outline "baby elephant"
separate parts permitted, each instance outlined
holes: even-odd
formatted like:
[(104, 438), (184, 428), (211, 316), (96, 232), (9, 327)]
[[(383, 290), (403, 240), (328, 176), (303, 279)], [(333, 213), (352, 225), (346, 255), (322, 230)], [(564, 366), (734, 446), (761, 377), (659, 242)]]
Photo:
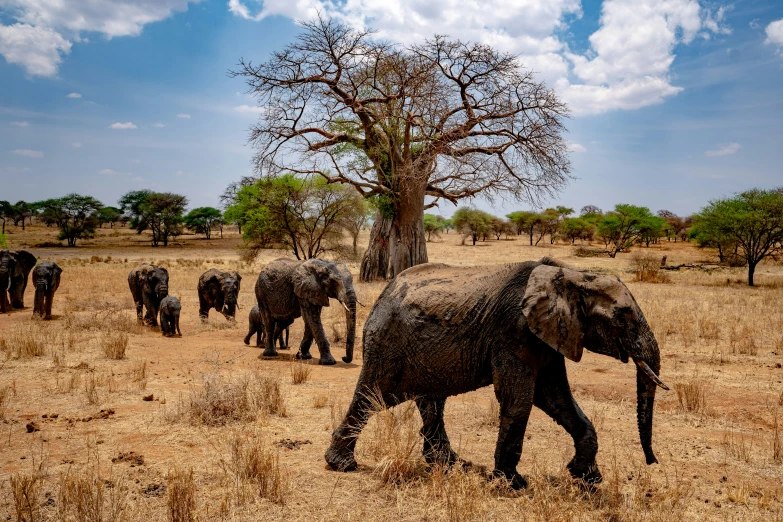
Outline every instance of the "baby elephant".
[(44, 261), (33, 268), (32, 280), (35, 288), (34, 306), (33, 317), (38, 316), (46, 320), (52, 320), (52, 307), (54, 295), (60, 284), (60, 275), (63, 271), (56, 263), (49, 261)]
[(182, 335), (179, 326), (179, 322), (181, 307), (181, 303), (176, 297), (169, 295), (160, 302), (160, 325), (163, 336), (168, 337), (181, 337)]
[[(244, 344), (249, 345), (251, 339), (254, 334), (257, 334), (256, 341), (256, 346), (262, 348), (265, 336), (263, 325), (263, 320), (261, 314), (257, 305), (254, 305), (249, 314), (249, 329), (248, 333), (244, 339)], [(283, 341), (283, 331), (279, 331), (279, 326), (276, 326), (275, 337), (279, 344), (280, 349), (284, 350), (289, 348), (288, 342), (289, 336), (289, 327), (285, 327), (285, 341)]]

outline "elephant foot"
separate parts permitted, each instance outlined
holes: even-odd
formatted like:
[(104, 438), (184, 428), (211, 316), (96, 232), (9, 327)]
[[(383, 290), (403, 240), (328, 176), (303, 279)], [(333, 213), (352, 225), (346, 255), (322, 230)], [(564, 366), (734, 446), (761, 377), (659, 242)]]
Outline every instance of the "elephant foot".
[(325, 458), (330, 469), (335, 471), (346, 472), (356, 471), (358, 465), (351, 450), (336, 448), (332, 444), (325, 454)]
[(335, 365), (336, 361), (333, 356), (329, 353), (320, 356), (318, 364), (321, 365)]
[(262, 355), (265, 357), (275, 357), (279, 355), (277, 351), (265, 349)]
[(528, 485), (527, 479), (515, 470), (507, 472), (495, 469), (492, 473), (492, 478), (497, 479), (504, 479), (512, 490), (517, 490), (526, 489)]
[(350, 364), (352, 362), (352, 358), (349, 358), (345, 356), (343, 356), (342, 359), (346, 364)]
[(311, 353), (309, 352), (301, 352), (301, 351), (296, 354), (295, 358), (298, 360), (309, 360), (313, 358)]
[(601, 474), (595, 462), (587, 466), (581, 465), (581, 466), (575, 463), (575, 458), (566, 467), (573, 478), (581, 481), (587, 484), (593, 485), (600, 484), (603, 479)]
[(250, 337), (245, 337), (243, 340), (243, 341), (245, 345), (249, 345), (250, 341)]

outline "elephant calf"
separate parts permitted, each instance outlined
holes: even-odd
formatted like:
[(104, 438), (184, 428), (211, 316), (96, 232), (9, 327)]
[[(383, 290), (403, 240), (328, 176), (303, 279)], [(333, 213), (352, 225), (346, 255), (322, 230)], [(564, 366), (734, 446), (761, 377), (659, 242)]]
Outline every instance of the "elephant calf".
[[(256, 339), (256, 347), (262, 347), (265, 339), (265, 335), (262, 316), (257, 305), (254, 305), (249, 314), (249, 330), (244, 339), (244, 344), (249, 345), (251, 339), (254, 334), (257, 334)], [(275, 337), (279, 344), (280, 350), (285, 350), (289, 348), (288, 339), (289, 341), (289, 328), (287, 325), (282, 332), (278, 325), (275, 330)], [(283, 331), (285, 334), (285, 341), (283, 341)]]
[(200, 276), (197, 288), (199, 299), (199, 314), (203, 322), (208, 318), (209, 311), (212, 307), (229, 319), (233, 319), (236, 313), (238, 294), (240, 290), (241, 276), (236, 272), (222, 272), (214, 268), (206, 271)]
[(161, 300), (160, 305), (160, 322), (162, 335), (166, 337), (182, 336), (179, 326), (180, 313), (181, 309), (181, 302), (175, 297), (170, 295)]
[(36, 265), (32, 272), (32, 280), (35, 288), (34, 307), (33, 316), (41, 317), (45, 320), (51, 320), (52, 316), (52, 307), (54, 295), (60, 284), (60, 277), (62, 270), (56, 263), (49, 261), (45, 261)]

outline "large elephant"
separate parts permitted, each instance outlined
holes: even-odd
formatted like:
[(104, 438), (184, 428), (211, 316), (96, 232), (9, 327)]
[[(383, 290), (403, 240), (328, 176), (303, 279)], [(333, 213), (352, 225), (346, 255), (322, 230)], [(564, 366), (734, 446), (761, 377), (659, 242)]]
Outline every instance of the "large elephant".
[(41, 317), (45, 320), (51, 320), (52, 316), (52, 308), (54, 295), (59, 287), (62, 270), (56, 263), (49, 261), (44, 261), (35, 266), (32, 273), (32, 281), (35, 288), (34, 307), (33, 316), (37, 316)]
[(236, 271), (232, 272), (222, 272), (214, 268), (206, 271), (200, 276), (197, 287), (199, 299), (199, 314), (202, 320), (207, 320), (210, 308), (214, 308), (228, 319), (233, 319), (236, 313), (238, 294), (240, 290), (241, 277)]
[[(158, 314), (161, 300), (168, 295), (168, 286), (169, 276), (166, 268), (147, 264), (143, 264), (130, 271), (128, 281), (136, 308), (138, 321), (154, 327), (158, 326)], [(143, 316), (143, 308), (146, 308), (146, 312)]]
[(0, 313), (7, 313), (13, 308), (19, 309), (24, 308), (24, 294), (28, 281), (29, 274), (36, 263), (36, 257), (31, 253), (25, 250), (16, 251), (8, 249), (1, 249), (0, 254), (0, 296)]
[(427, 462), (451, 464), (458, 461), (445, 431), (443, 413), (446, 398), (493, 384), (500, 407), (500, 427), (495, 453), (494, 476), (505, 477), (514, 488), (526, 487), (526, 479), (516, 471), (531, 407), (536, 405), (563, 427), (574, 439), (575, 455), (568, 465), (571, 475), (592, 484), (602, 481), (595, 459), (598, 447), (595, 429), (572, 397), (564, 360), (580, 361), (584, 348), (628, 362), (630, 357), (637, 366), (637, 419), (642, 448), (648, 465), (657, 461), (652, 449), (653, 404), (657, 385), (667, 389), (657, 376), (660, 369), (659, 348), (645, 317), (626, 286), (616, 277), (578, 272), (546, 257), (540, 261), (505, 265), (460, 268), (439, 264), (426, 264), (407, 269), (390, 282), (377, 301), (364, 326), (364, 363), (353, 398), (343, 421), (335, 431), (325, 457), (331, 468), (345, 471), (357, 469), (354, 452), (358, 436), (371, 414), (371, 396), (378, 395), (389, 406), (414, 398), (423, 419), (424, 454)]
[(357, 298), (352, 283), (352, 277), (346, 266), (318, 259), (299, 261), (282, 258), (269, 263), (260, 273), (255, 288), (255, 292), (264, 327), (266, 346), (263, 356), (274, 356), (279, 355), (275, 349), (275, 331), (280, 331), (289, 326), (297, 317), (303, 317), (305, 325), (303, 337), (297, 357), (303, 359), (311, 359), (310, 348), (315, 338), (320, 354), (319, 365), (331, 365), (337, 363), (330, 352), (330, 346), (325, 334), (321, 320), (321, 308), (329, 305), (329, 298), (337, 299), (346, 310), (346, 354), (343, 358), (343, 362), (350, 363), (353, 358), (355, 335)]

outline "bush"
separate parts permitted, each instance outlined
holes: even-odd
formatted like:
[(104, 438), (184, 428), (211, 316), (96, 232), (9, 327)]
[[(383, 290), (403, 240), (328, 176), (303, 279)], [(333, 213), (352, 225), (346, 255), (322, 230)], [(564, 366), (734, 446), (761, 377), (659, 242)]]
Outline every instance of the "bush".
[(650, 254), (644, 255), (637, 255), (632, 258), (632, 265), (634, 273), (634, 277), (636, 281), (643, 282), (660, 283), (669, 282), (668, 275), (660, 271), (661, 261), (658, 256)]
[(9, 247), (8, 246), (7, 239), (5, 234), (0, 234), (0, 249), (4, 249)]

